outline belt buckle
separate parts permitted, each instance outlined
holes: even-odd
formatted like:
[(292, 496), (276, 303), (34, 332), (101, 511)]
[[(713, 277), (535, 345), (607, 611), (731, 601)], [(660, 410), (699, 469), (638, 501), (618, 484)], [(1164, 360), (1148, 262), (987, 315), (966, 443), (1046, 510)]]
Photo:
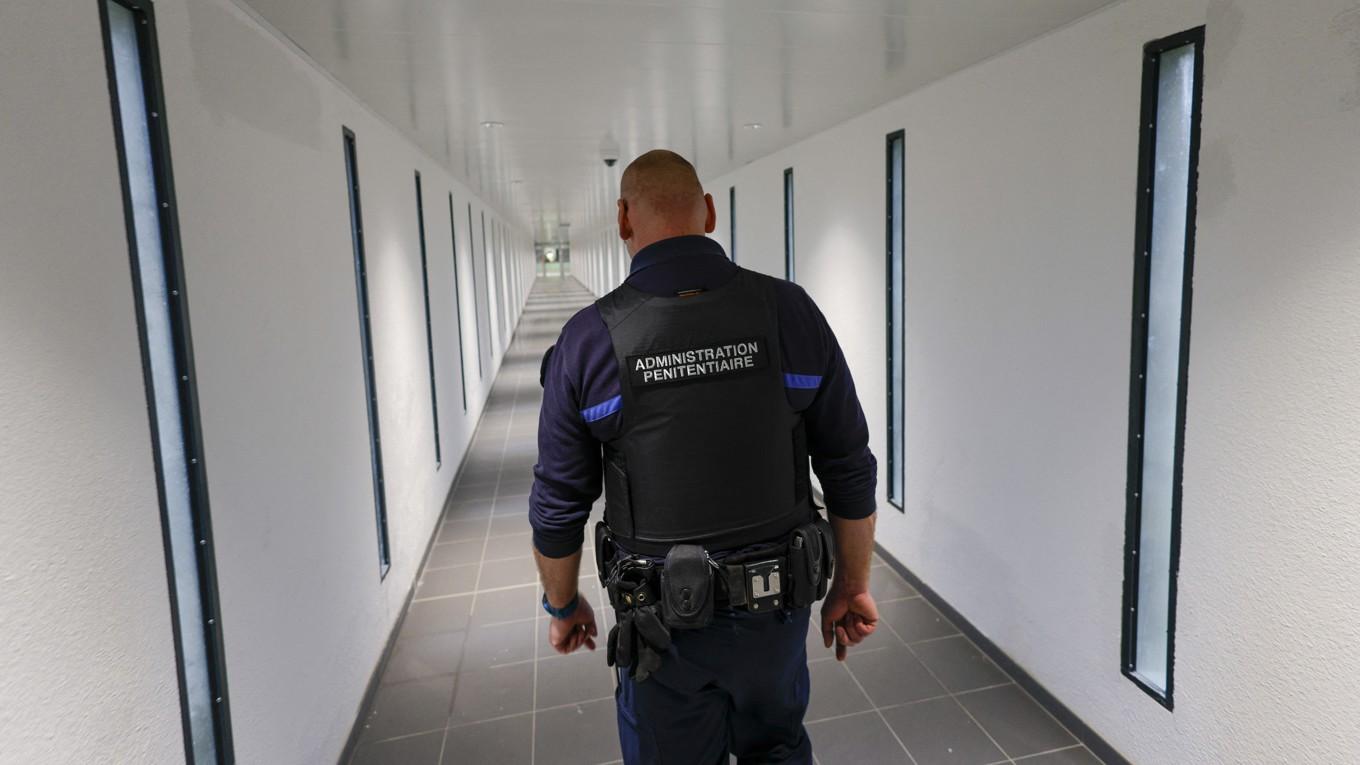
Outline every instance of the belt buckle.
[(747, 608), (752, 611), (765, 611), (780, 607), (782, 591), (782, 563), (778, 558), (743, 564), (743, 576), (745, 588)]

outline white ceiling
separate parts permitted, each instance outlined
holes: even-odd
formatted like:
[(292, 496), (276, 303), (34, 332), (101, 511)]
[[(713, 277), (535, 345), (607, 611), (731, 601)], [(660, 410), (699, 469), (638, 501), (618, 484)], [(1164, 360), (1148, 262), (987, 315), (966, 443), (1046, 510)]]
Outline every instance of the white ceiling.
[[(364, 101), (485, 196), (520, 218), (541, 239), (554, 239), (559, 222), (587, 228), (611, 213), (618, 175), (627, 159), (653, 147), (673, 148), (695, 161), (702, 177), (713, 177), (1061, 26), (1116, 0), (240, 0), (278, 28)], [(608, 171), (601, 160), (601, 146), (607, 135), (617, 141), (623, 161)], [(504, 127), (483, 128), (483, 121), (502, 122)]]

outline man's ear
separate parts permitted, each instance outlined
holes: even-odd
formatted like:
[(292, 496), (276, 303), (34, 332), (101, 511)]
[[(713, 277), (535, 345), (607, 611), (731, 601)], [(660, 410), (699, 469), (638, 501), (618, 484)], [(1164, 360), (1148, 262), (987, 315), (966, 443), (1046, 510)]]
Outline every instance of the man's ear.
[(618, 214), (617, 220), (619, 229), (619, 236), (625, 242), (633, 238), (633, 230), (628, 215), (628, 209), (626, 201), (622, 199), (617, 200)]
[(704, 228), (706, 234), (713, 233), (716, 228), (716, 212), (713, 199), (711, 194), (705, 193), (706, 217)]

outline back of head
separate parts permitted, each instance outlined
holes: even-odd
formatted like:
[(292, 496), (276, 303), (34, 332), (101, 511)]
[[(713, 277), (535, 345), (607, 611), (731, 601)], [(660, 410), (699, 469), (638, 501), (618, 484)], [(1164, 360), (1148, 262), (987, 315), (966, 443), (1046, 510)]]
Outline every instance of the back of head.
[(623, 173), (620, 185), (621, 202), (626, 205), (628, 218), (632, 228), (647, 238), (705, 233), (708, 206), (703, 189), (693, 165), (675, 152), (658, 149), (643, 154), (630, 163)]

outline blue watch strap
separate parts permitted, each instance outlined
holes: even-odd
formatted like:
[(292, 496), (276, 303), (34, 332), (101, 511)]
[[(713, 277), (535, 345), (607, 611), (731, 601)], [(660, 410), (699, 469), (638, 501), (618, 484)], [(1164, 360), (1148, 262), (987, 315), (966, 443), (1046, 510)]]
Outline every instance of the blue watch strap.
[(545, 592), (542, 601), (543, 608), (548, 614), (557, 619), (564, 619), (570, 617), (576, 610), (579, 604), (580, 598), (578, 591), (567, 605), (561, 608), (554, 608), (550, 603)]

